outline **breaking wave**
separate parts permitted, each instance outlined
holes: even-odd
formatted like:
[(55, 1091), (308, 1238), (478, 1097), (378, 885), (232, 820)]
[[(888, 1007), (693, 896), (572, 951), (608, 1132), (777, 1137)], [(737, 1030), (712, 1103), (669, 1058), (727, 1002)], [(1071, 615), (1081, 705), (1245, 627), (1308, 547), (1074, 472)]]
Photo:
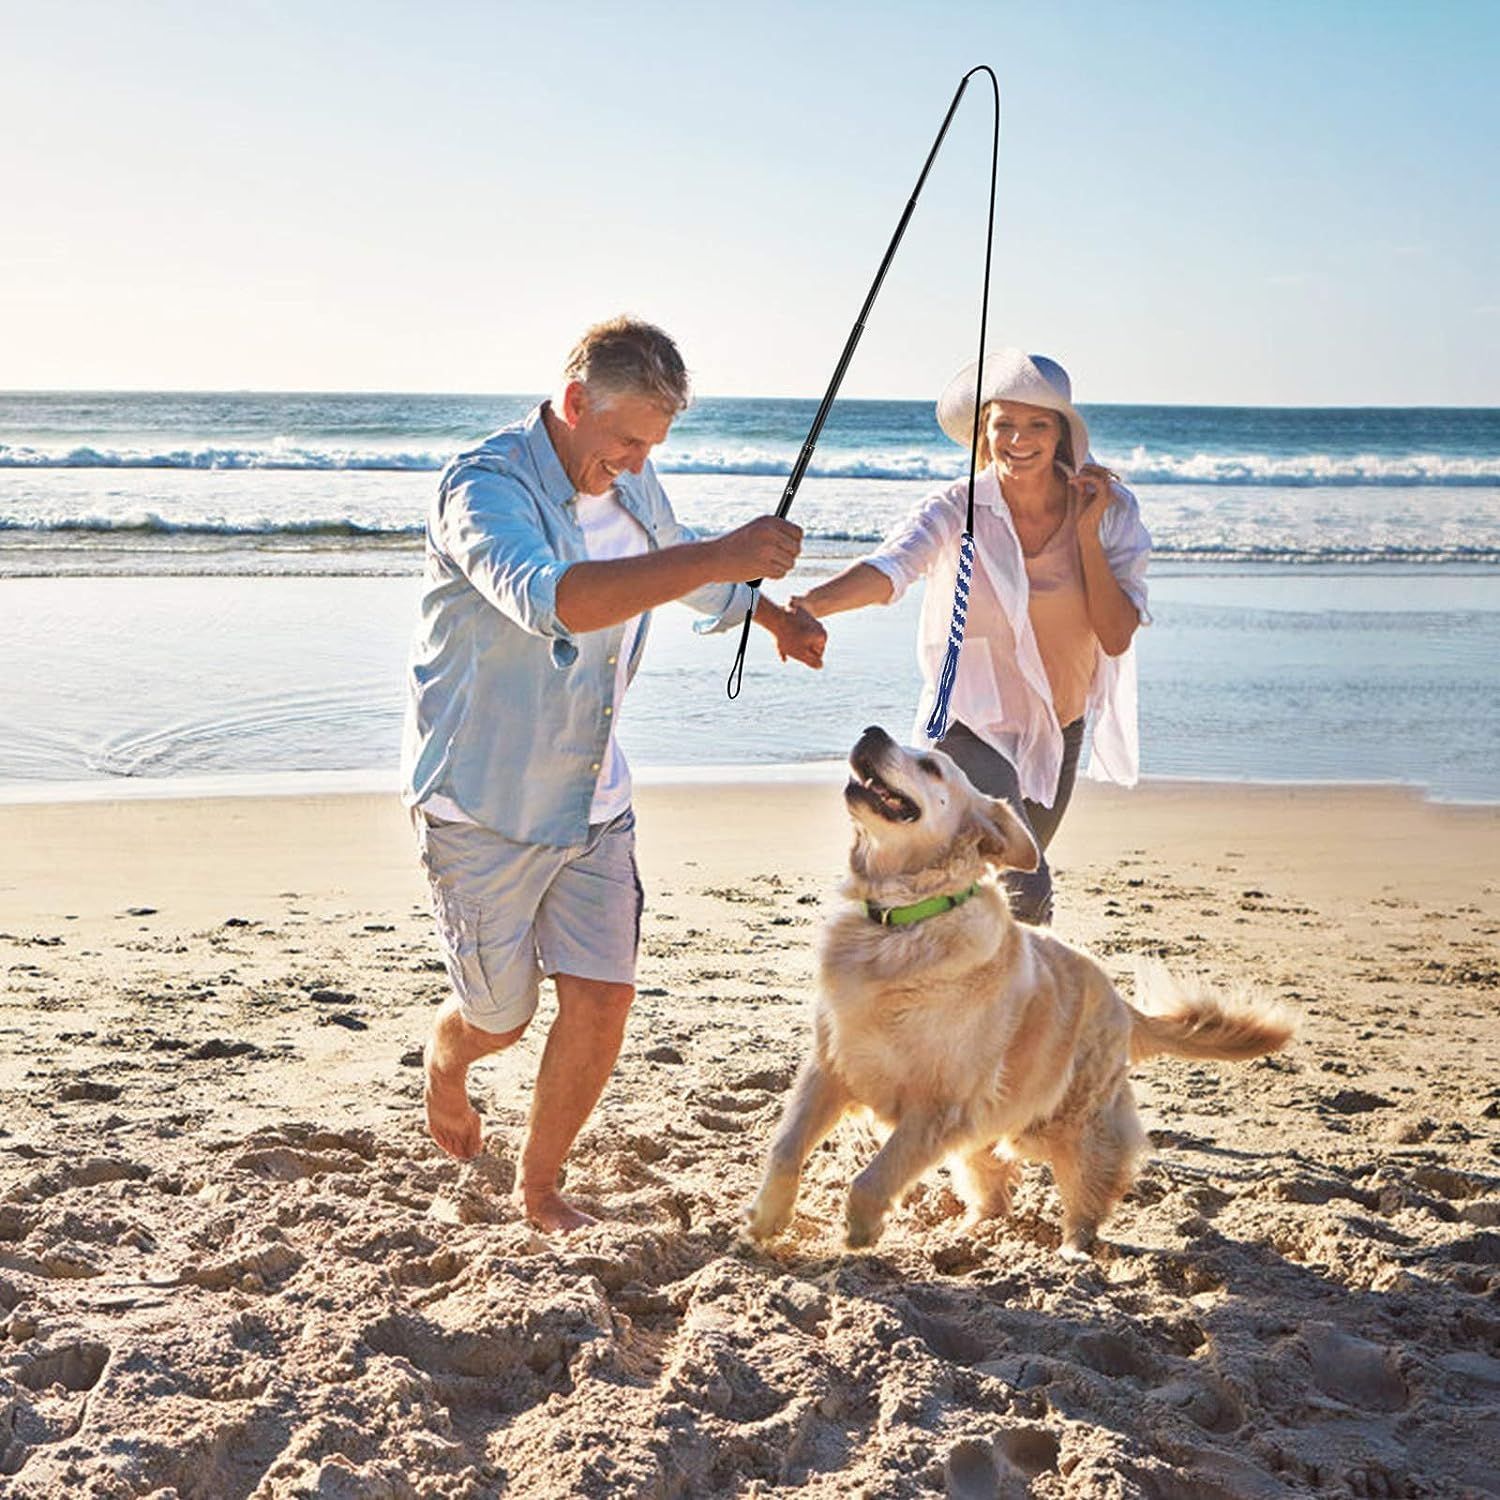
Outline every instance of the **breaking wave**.
[(232, 522), (198, 519), (176, 523), (153, 513), (124, 517), (86, 516), (45, 519), (23, 519), (0, 517), (0, 534), (25, 532), (37, 535), (78, 533), (152, 536), (255, 537), (281, 536), (307, 538), (422, 538), (422, 525), (392, 526), (346, 518), (295, 520), (252, 519)]
[[(172, 521), (151, 512), (124, 517), (78, 516), (45, 520), (0, 518), (0, 550), (123, 544), (133, 537), (207, 546), (217, 541), (241, 539), (250, 546), (347, 550), (365, 547), (420, 546), (424, 526), (345, 517), (304, 520), (245, 519), (232, 521), (201, 519)], [(1500, 565), (1500, 541), (1483, 536), (1472, 542), (1391, 543), (1346, 536), (1308, 540), (1279, 532), (1252, 544), (1233, 538), (1191, 538), (1169, 527), (1157, 536), (1152, 555), (1159, 560), (1303, 564), (1458, 563)], [(810, 525), (805, 535), (814, 552), (820, 543), (837, 556), (879, 544), (884, 533), (878, 529)]]
[[(1500, 486), (1500, 455), (1446, 456), (1436, 453), (1279, 454), (1260, 452), (1170, 454), (1138, 447), (1127, 453), (1104, 453), (1100, 459), (1135, 484), (1306, 487), (1396, 486)], [(209, 446), (153, 449), (80, 446), (54, 448), (0, 444), (0, 469), (91, 469), (207, 471), (437, 472), (452, 455), (450, 450), (405, 449), (307, 448), (279, 440), (263, 447)], [(813, 478), (946, 482), (962, 476), (964, 462), (953, 450), (826, 449), (807, 470)], [(658, 471), (666, 474), (780, 477), (790, 472), (792, 453), (751, 447), (729, 450), (666, 447), (655, 460)]]

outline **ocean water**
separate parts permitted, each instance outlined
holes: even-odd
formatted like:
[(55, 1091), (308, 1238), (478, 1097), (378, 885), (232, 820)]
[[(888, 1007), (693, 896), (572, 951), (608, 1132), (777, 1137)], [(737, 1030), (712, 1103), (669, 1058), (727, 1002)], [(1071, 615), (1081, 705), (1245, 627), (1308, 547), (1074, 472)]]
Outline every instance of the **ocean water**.
[[(83, 783), (127, 789), (176, 780), (358, 772), (391, 778), (399, 735), (403, 662), (420, 564), (422, 513), (445, 458), (531, 406), (534, 397), (0, 392), (0, 630), (10, 649), (0, 688), (0, 797)], [(1153, 627), (1141, 633), (1143, 764), (1146, 774), (1280, 780), (1405, 780), (1452, 799), (1500, 799), (1500, 410), (1316, 410), (1087, 406), (1095, 454), (1133, 485), (1154, 538)], [(914, 601), (834, 620), (828, 670), (819, 677), (777, 664), (762, 638), (737, 704), (723, 696), (733, 640), (693, 638), (685, 611), (665, 609), (620, 729), (636, 765), (793, 764), (840, 756), (865, 722), (907, 731), (916, 690)], [(930, 403), (882, 401), (836, 405), (792, 514), (808, 531), (800, 581), (828, 575), (966, 463), (936, 427)], [(812, 401), (703, 399), (679, 419), (656, 461), (682, 518), (711, 530), (730, 527), (774, 505), (817, 405)]]
[[(129, 554), (137, 571), (200, 551), (227, 571), (253, 569), (255, 552), (270, 553), (263, 572), (305, 565), (276, 559), (311, 552), (331, 571), (379, 571), (392, 566), (388, 552), (418, 538), (432, 476), (455, 450), (530, 409), (534, 396), (0, 393), (0, 577), (64, 569), (56, 554)], [(1138, 492), (1162, 556), (1211, 559), (1500, 562), (1500, 410), (1318, 409), (1086, 406), (1096, 458), (1119, 471)], [(852, 401), (836, 404), (797, 501), (796, 517), (815, 541), (865, 542), (878, 538), (926, 489), (966, 473), (966, 458), (940, 432), (928, 402)], [(817, 406), (808, 400), (703, 399), (682, 415), (654, 459), (685, 519), (717, 530), (776, 500)]]

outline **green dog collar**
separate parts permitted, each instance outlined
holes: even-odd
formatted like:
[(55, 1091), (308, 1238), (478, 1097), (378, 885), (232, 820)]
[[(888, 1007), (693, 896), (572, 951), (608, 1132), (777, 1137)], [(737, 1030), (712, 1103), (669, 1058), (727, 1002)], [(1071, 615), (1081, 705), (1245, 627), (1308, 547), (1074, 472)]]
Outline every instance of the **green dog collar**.
[(979, 888), (977, 882), (965, 890), (955, 893), (936, 896), (910, 905), (885, 908), (866, 901), (866, 909), (869, 917), (882, 925), (911, 925), (960, 906), (976, 894)]

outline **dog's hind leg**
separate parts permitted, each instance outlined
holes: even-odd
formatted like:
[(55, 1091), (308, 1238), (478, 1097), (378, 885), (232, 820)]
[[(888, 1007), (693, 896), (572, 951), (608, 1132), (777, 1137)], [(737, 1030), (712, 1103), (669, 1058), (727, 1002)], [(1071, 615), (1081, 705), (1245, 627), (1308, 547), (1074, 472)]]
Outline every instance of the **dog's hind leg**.
[(1100, 1226), (1130, 1186), (1134, 1176), (1136, 1158), (1146, 1142), (1128, 1083), (1122, 1083), (1108, 1103), (1082, 1120), (1076, 1127), (1051, 1138), (1046, 1145), (1064, 1210), (1062, 1254), (1065, 1259), (1087, 1260)]
[(858, 1175), (851, 1186), (847, 1209), (846, 1243), (852, 1250), (869, 1246), (878, 1239), (891, 1204), (907, 1186), (953, 1151), (964, 1137), (964, 1123), (955, 1110), (938, 1113), (912, 1113), (903, 1116), (872, 1161)]
[(834, 1127), (852, 1102), (845, 1086), (813, 1056), (804, 1063), (793, 1086), (792, 1093), (772, 1141), (760, 1189), (744, 1216), (746, 1232), (758, 1241), (780, 1233), (790, 1220), (800, 1183), (801, 1172), (809, 1155)]
[(1007, 1156), (997, 1156), (993, 1143), (964, 1151), (950, 1163), (958, 1194), (968, 1209), (971, 1222), (1008, 1215), (1011, 1210), (1013, 1193), (1021, 1174), (1020, 1163)]

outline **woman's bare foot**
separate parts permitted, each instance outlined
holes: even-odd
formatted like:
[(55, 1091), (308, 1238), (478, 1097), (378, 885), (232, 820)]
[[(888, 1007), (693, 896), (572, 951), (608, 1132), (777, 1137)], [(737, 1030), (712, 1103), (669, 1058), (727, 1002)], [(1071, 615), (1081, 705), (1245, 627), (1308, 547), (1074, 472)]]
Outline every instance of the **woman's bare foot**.
[(555, 1187), (543, 1190), (516, 1194), (517, 1203), (530, 1223), (536, 1228), (547, 1233), (569, 1233), (598, 1224), (598, 1220), (569, 1202)]
[(478, 1155), (482, 1146), (482, 1128), (480, 1116), (470, 1103), (466, 1089), (467, 1065), (455, 1070), (444, 1070), (434, 1064), (434, 1043), (430, 1040), (424, 1048), (424, 1101), (428, 1130), (434, 1141), (445, 1151), (459, 1160), (468, 1160)]

